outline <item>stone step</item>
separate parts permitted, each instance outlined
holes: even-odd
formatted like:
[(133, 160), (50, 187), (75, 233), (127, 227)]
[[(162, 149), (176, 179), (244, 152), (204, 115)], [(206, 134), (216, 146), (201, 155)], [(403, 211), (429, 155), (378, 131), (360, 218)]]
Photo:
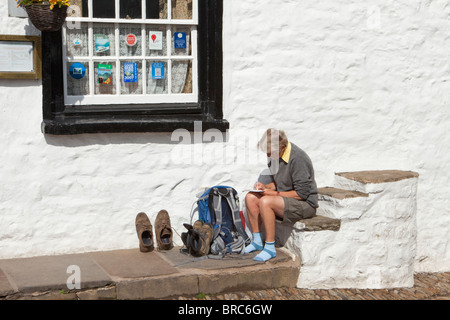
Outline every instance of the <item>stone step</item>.
[(336, 175), (351, 180), (366, 184), (373, 183), (373, 184), (382, 183), (394, 182), (406, 179), (415, 178), (419, 176), (419, 174), (415, 172), (410, 171), (392, 170), (376, 170), (374, 171), (364, 171), (348, 172), (344, 172), (336, 173)]
[(370, 196), (366, 193), (356, 191), (341, 189), (333, 187), (322, 187), (324, 188), (319, 188), (318, 191), (319, 195), (326, 196), (341, 200), (344, 199), (360, 197), (366, 197)]
[[(331, 220), (320, 221), (321, 216), (339, 221), (341, 225), (336, 233), (324, 228), (322, 232), (305, 232), (308, 221), (302, 221), (304, 229), (298, 229), (296, 225), (285, 233), (282, 240), (286, 248), (301, 258), (302, 265), (297, 286), (301, 288), (377, 288), (408, 287), (413, 284), (413, 268), (416, 244), (416, 199), (418, 174), (414, 172), (394, 170), (345, 172), (336, 173), (334, 187), (319, 188), (319, 207), (316, 218), (319, 225), (327, 225)], [(311, 226), (310, 230), (320, 230)], [(314, 219), (308, 222), (314, 225)]]
[(328, 230), (334, 231), (338, 231), (340, 228), (341, 222), (339, 219), (335, 219), (319, 215), (315, 215), (317, 216), (307, 219), (303, 219), (296, 222), (293, 227), (295, 229), (298, 231), (304, 231), (308, 232)]
[(384, 191), (386, 187), (388, 188), (393, 185), (404, 180), (407, 185), (410, 183), (406, 180), (417, 178), (419, 174), (411, 171), (391, 170), (377, 170), (373, 171), (365, 171), (345, 172), (335, 173), (335, 186), (342, 189), (353, 190), (365, 193), (379, 193)]
[(365, 207), (369, 204), (371, 200), (368, 193), (352, 190), (344, 189), (333, 187), (324, 187), (318, 189), (319, 197), (319, 207), (316, 214), (328, 218), (341, 220), (344, 219), (352, 219), (357, 218), (365, 211)]
[[(45, 256), (0, 260), (0, 299), (31, 299), (46, 300), (85, 299), (89, 300), (104, 299), (117, 299), (121, 300), (138, 299), (162, 299), (171, 297), (204, 294), (216, 294), (235, 291), (257, 290), (295, 286), (299, 275), (300, 259), (284, 249), (278, 248), (276, 257), (265, 263), (252, 260), (257, 252), (244, 255), (226, 255), (223, 259), (198, 258), (182, 253), (179, 247), (175, 247), (171, 250), (142, 253), (138, 249), (120, 250), (53, 256)], [(69, 287), (78, 283), (80, 288)]]

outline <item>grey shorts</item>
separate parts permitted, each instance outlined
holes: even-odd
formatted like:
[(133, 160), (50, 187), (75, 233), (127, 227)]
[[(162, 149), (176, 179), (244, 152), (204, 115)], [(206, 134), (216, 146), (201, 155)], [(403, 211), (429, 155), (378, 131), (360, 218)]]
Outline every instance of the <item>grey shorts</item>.
[(305, 201), (300, 200), (292, 198), (283, 197), (285, 206), (284, 210), (283, 219), (283, 223), (289, 223), (293, 224), (299, 220), (304, 219), (311, 218), (316, 215), (316, 208), (313, 207)]

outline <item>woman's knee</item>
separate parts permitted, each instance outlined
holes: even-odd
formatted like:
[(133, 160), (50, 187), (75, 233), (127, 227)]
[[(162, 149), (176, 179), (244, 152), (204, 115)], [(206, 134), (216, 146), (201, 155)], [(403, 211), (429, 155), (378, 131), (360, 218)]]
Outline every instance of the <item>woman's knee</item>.
[(247, 193), (247, 195), (245, 197), (245, 203), (248, 204), (257, 204), (259, 202), (259, 198), (253, 194), (251, 193)]
[(272, 205), (272, 197), (268, 196), (264, 196), (259, 199), (259, 205), (261, 209), (266, 208), (270, 208)]
[(245, 198), (245, 203), (248, 210), (246, 211), (251, 214), (254, 213), (255, 213), (256, 210), (259, 210), (259, 197), (256, 196), (250, 193), (248, 193)]
[(278, 212), (281, 208), (282, 206), (284, 209), (284, 202), (280, 201), (281, 197), (268, 196), (264, 196), (259, 199), (259, 206), (261, 210), (268, 209), (270, 209)]

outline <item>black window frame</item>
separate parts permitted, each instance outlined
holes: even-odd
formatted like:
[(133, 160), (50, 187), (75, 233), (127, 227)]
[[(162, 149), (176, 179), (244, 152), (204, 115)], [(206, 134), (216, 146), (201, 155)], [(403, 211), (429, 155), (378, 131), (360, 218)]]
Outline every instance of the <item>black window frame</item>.
[(222, 73), (223, 65), (222, 30), (223, 0), (198, 0), (198, 84), (199, 90), (197, 103), (146, 104), (88, 105), (66, 107), (64, 103), (63, 72), (62, 31), (48, 32), (42, 32), (42, 53), (43, 119), (41, 129), (44, 134), (59, 135), (67, 135), (91, 133), (148, 132), (169, 132), (179, 129), (186, 129), (193, 132), (195, 122), (201, 121), (203, 131), (214, 128), (224, 132), (229, 128), (229, 122), (223, 118), (223, 78)]

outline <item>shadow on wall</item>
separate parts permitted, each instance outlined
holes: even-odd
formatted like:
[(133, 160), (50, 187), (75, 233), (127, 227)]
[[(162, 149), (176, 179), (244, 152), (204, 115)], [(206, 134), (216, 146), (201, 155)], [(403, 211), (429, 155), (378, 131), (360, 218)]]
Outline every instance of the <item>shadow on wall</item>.
[(228, 142), (229, 138), (227, 133), (214, 132), (214, 134), (209, 135), (206, 133), (190, 132), (184, 129), (178, 129), (173, 132), (153, 133), (105, 133), (91, 134), (69, 135), (62, 136), (52, 135), (44, 135), (46, 141), (49, 145), (61, 147), (77, 147), (93, 145), (109, 145), (132, 144), (162, 144), (167, 145), (186, 144), (221, 143)]

